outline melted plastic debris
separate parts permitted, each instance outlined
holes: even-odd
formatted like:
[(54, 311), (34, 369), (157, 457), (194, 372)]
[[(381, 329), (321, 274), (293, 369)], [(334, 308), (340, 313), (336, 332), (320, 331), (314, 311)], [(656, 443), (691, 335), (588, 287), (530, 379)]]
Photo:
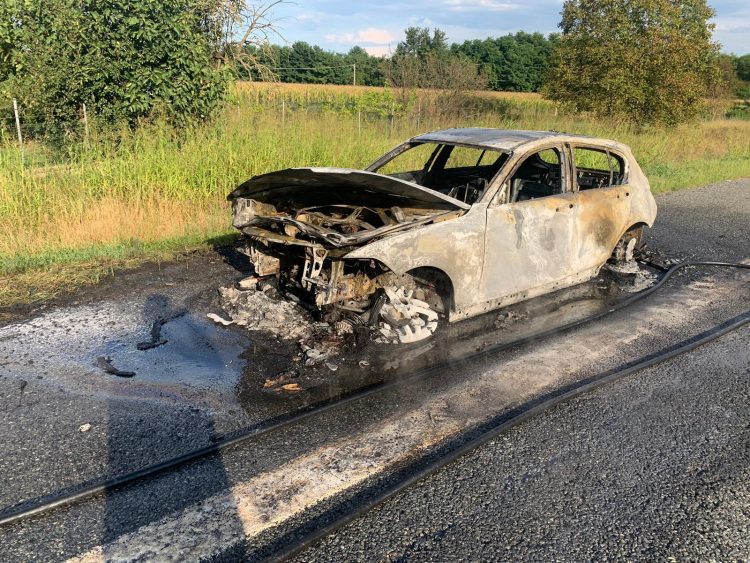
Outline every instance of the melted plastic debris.
[(504, 311), (499, 313), (493, 323), (494, 327), (498, 329), (505, 330), (509, 330), (515, 322), (528, 318), (528, 315), (523, 313), (519, 313), (512, 311)]
[(253, 331), (264, 331), (279, 338), (297, 341), (302, 353), (301, 360), (305, 366), (313, 366), (323, 364), (334, 372), (338, 367), (329, 360), (339, 355), (347, 337), (352, 335), (353, 330), (342, 330), (344, 323), (336, 323), (337, 327), (325, 322), (314, 322), (306, 310), (292, 301), (277, 297), (275, 292), (250, 289), (244, 290), (232, 286), (219, 288), (219, 292), (222, 299), (222, 307), (231, 320), (226, 319), (212, 312), (206, 316), (214, 321), (225, 326), (235, 324)]
[(112, 364), (112, 359), (108, 356), (99, 356), (96, 360), (96, 366), (98, 367), (107, 373), (120, 377), (130, 378), (136, 375), (134, 371), (124, 371), (117, 368)]
[(303, 352), (303, 362), (305, 366), (312, 366), (326, 363), (327, 366), (329, 360), (337, 356), (340, 352), (345, 343), (343, 337), (333, 333), (329, 326), (328, 332), (318, 329), (317, 334), (313, 335), (310, 339), (304, 341), (300, 341), (300, 346)]
[(604, 266), (620, 279), (620, 286), (623, 291), (631, 293), (639, 292), (653, 285), (657, 280), (657, 275), (640, 267), (638, 263), (634, 258), (625, 262), (619, 263), (608, 263)]
[[(302, 307), (288, 300), (274, 298), (262, 291), (248, 290), (244, 291), (231, 286), (218, 289), (222, 299), (222, 307), (233, 323), (244, 327), (250, 330), (261, 330), (286, 339), (298, 339), (309, 338), (313, 332), (313, 323), (308, 314)], [(218, 320), (215, 315), (210, 318), (225, 325), (224, 319)]]

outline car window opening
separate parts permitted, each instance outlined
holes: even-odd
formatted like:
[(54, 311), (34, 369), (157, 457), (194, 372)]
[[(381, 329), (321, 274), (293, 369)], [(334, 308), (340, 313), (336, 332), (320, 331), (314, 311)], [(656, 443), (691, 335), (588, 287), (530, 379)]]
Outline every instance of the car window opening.
[(624, 163), (622, 157), (607, 150), (598, 150), (589, 148), (575, 147), (573, 153), (576, 172), (576, 182), (579, 191), (621, 185), (624, 179)]
[(388, 176), (408, 181), (444, 194), (468, 204), (472, 204), (480, 200), (491, 182), (508, 159), (508, 154), (492, 149), (435, 143), (416, 143), (373, 171)]
[(533, 154), (523, 161), (510, 180), (511, 193), (510, 202), (524, 201), (563, 193), (564, 189), (562, 179), (562, 160), (560, 151), (556, 148), (549, 148)]

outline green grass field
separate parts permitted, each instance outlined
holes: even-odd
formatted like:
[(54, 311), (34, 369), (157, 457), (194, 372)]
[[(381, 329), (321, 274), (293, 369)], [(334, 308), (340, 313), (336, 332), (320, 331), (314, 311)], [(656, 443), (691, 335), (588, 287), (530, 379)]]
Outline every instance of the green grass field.
[(46, 299), (60, 291), (95, 281), (122, 266), (149, 260), (166, 260), (185, 250), (203, 247), (211, 240), (231, 233), (229, 210), (224, 196), (238, 183), (253, 175), (285, 167), (311, 165), (361, 168), (402, 140), (417, 133), (452, 126), (476, 126), (567, 131), (617, 139), (631, 145), (656, 193), (750, 175), (750, 121), (722, 119), (725, 110), (716, 107), (704, 120), (672, 129), (638, 129), (616, 122), (610, 123), (557, 111), (554, 105), (534, 95), (476, 93), (468, 103), (464, 100), (444, 110), (435, 91), (408, 96), (373, 88), (294, 85), (240, 85), (234, 88), (221, 115), (215, 122), (179, 134), (163, 124), (146, 125), (135, 132), (92, 136), (87, 144), (72, 145), (64, 156), (35, 141), (26, 145), (22, 154), (11, 137), (0, 142), (0, 305)]

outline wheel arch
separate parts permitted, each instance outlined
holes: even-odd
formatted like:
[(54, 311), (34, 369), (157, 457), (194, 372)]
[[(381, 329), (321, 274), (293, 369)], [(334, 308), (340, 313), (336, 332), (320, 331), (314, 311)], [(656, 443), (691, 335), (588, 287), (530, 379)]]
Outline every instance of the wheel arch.
[(405, 273), (416, 280), (432, 287), (443, 302), (444, 312), (446, 315), (454, 309), (454, 286), (453, 281), (448, 273), (439, 268), (431, 266), (421, 266), (410, 269)]

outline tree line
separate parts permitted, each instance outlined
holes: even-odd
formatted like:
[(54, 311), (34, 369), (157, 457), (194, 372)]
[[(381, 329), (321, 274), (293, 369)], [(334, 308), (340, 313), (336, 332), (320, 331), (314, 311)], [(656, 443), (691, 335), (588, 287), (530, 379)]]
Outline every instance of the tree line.
[[(355, 46), (346, 53), (337, 53), (300, 41), (285, 46), (273, 45), (263, 54), (257, 49), (252, 49), (272, 72), (271, 78), (286, 83), (333, 84), (345, 85), (354, 83), (354, 69), (356, 65), (356, 84), (368, 86), (386, 86), (393, 73), (393, 64), (408, 57), (417, 58), (437, 57), (444, 61), (453, 58), (474, 66), (486, 89), (497, 91), (538, 92), (542, 90), (553, 53), (562, 35), (556, 33), (547, 35), (522, 31), (493, 38), (469, 40), (459, 43), (448, 44), (443, 30), (411, 27), (405, 30), (405, 39), (397, 45), (392, 56), (371, 56), (363, 47)], [(715, 96), (729, 94), (748, 99), (750, 95), (750, 54), (739, 55), (722, 53), (718, 55), (715, 62), (718, 67), (720, 91), (714, 88), (708, 94)], [(240, 69), (237, 75), (244, 79), (263, 80), (264, 75), (256, 69), (245, 73)]]
[[(502, 91), (536, 92), (540, 89), (552, 50), (559, 36), (520, 32), (499, 37), (449, 44), (442, 30), (411, 27), (405, 30), (405, 38), (396, 47), (392, 55), (379, 57), (371, 55), (362, 47), (356, 45), (346, 53), (336, 53), (302, 41), (295, 42), (290, 45), (272, 45), (266, 52), (254, 47), (249, 48), (280, 82), (289, 83), (334, 84), (353, 84), (356, 64), (356, 84), (370, 86), (386, 86), (389, 73), (388, 67), (395, 61), (411, 58), (420, 59), (435, 57), (444, 62), (453, 59), (469, 64), (475, 68), (478, 75), (482, 76), (488, 89)], [(262, 80), (265, 76), (258, 68), (246, 73), (240, 69), (238, 73), (241, 78)]]

